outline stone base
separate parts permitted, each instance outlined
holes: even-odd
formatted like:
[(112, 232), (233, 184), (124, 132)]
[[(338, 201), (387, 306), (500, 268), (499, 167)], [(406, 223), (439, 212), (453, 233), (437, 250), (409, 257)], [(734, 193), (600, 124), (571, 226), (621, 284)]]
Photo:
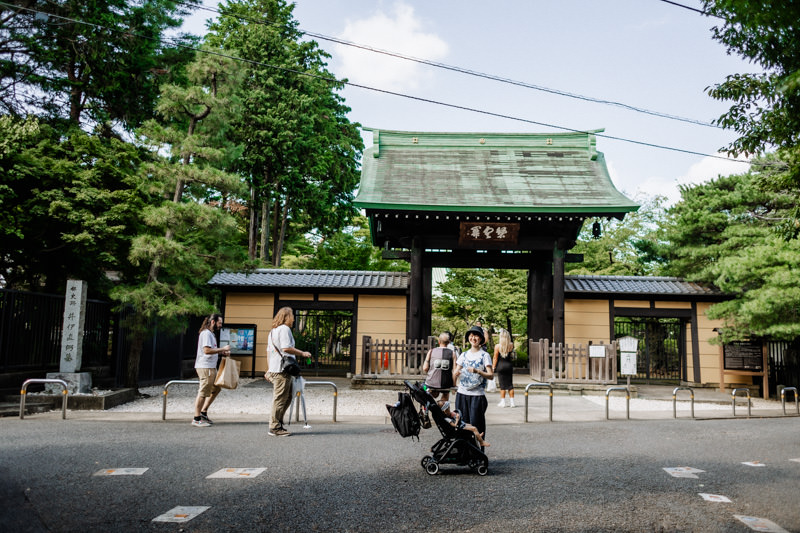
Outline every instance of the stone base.
[[(69, 394), (91, 394), (92, 384), (92, 380), (91, 373), (85, 372), (61, 372), (57, 373), (46, 373), (46, 379), (58, 379), (66, 381)], [(49, 393), (55, 394), (63, 392), (61, 386), (57, 384), (46, 384), (45, 390)]]

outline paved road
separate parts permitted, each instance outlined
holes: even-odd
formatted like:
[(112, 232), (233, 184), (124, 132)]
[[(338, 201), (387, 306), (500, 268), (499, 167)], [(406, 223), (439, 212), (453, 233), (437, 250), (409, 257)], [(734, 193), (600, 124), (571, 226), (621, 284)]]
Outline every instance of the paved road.
[[(666, 531), (739, 532), (752, 531), (735, 514), (769, 520), (786, 531), (800, 530), (800, 418), (616, 420), (518, 423), (498, 422), (488, 427), (490, 473), (483, 478), (462, 467), (444, 466), (437, 476), (426, 475), (419, 462), (439, 436), (435, 428), (423, 431), (420, 442), (403, 439), (385, 424), (348, 419), (337, 423), (316, 421), (308, 431), (294, 424), (295, 435), (287, 438), (266, 437), (266, 425), (252, 415), (224, 415), (213, 428), (195, 428), (179, 418), (162, 421), (151, 414), (71, 414), (63, 421), (58, 413), (0, 420), (0, 530), (16, 532), (69, 531), (475, 531)], [(177, 507), (209, 507), (185, 523), (160, 523), (152, 520)], [(225, 468), (265, 468), (262, 474), (226, 480), (206, 477)], [(101, 469), (148, 468), (142, 475), (96, 476)], [(664, 468), (697, 468), (696, 478), (674, 478)], [(731, 503), (705, 501), (699, 493), (725, 496)], [(748, 466), (744, 461), (767, 466)]]

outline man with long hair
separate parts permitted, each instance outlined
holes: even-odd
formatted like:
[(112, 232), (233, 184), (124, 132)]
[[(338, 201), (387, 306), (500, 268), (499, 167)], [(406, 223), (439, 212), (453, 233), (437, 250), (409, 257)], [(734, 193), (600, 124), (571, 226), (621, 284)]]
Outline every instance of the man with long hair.
[(199, 378), (198, 394), (195, 403), (195, 410), (192, 425), (200, 427), (208, 427), (214, 423), (208, 418), (208, 409), (221, 390), (214, 382), (217, 374), (217, 365), (219, 354), (230, 356), (230, 345), (218, 347), (215, 333), (220, 330), (224, 320), (221, 315), (215, 313), (205, 317), (200, 329), (196, 356), (195, 369)]
[(312, 357), (310, 352), (300, 350), (295, 348), (295, 342), (291, 330), (295, 320), (293, 310), (289, 307), (283, 307), (275, 314), (267, 342), (268, 368), (265, 378), (273, 384), (273, 400), (272, 411), (268, 436), (289, 436), (290, 432), (283, 427), (283, 417), (291, 402), (292, 388), (292, 376), (281, 370), (282, 356), (291, 357), (299, 356), (307, 358)]

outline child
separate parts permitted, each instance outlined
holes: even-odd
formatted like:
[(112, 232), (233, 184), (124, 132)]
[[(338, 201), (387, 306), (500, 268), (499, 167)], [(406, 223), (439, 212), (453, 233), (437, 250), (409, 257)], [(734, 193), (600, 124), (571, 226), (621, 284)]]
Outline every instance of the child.
[(482, 447), (487, 447), (491, 445), (483, 439), (483, 434), (478, 432), (478, 430), (475, 426), (466, 423), (461, 420), (461, 413), (457, 410), (451, 411), (449, 401), (443, 401), (440, 406), (447, 422), (452, 426), (458, 429), (464, 429), (473, 433), (478, 443)]

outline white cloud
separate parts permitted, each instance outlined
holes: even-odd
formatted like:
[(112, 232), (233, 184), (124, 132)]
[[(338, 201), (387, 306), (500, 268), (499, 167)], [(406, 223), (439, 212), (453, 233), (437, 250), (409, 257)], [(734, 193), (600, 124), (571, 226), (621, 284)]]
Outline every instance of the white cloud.
[[(435, 61), (440, 60), (447, 56), (449, 49), (447, 43), (435, 34), (425, 31), (421, 20), (416, 17), (413, 7), (398, 1), (388, 13), (377, 11), (368, 18), (348, 21), (346, 27), (338, 37), (356, 43), (387, 51), (396, 52), (406, 56)], [(421, 81), (431, 76), (431, 68), (417, 63), (344, 45), (336, 45), (333, 54), (336, 76), (348, 78), (352, 82), (393, 91), (404, 91), (418, 88)]]
[[(704, 183), (716, 178), (721, 175), (726, 176), (745, 173), (749, 170), (751, 165), (736, 161), (744, 161), (745, 157), (733, 158), (726, 160), (713, 157), (706, 157), (691, 166), (685, 175), (678, 178), (677, 181), (679, 185), (690, 185)], [(726, 157), (725, 154), (719, 153), (716, 156)]]

